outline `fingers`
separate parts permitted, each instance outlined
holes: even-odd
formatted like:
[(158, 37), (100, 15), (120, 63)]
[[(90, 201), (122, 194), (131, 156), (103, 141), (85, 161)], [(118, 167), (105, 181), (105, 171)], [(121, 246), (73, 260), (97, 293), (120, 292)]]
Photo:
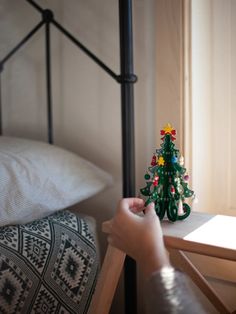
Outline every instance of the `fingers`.
[(134, 213), (142, 211), (142, 210), (144, 206), (144, 200), (140, 198), (135, 197), (133, 198), (125, 198), (121, 200), (119, 204), (118, 209), (124, 210), (128, 210), (134, 212)]
[(145, 209), (145, 215), (156, 215), (155, 208), (155, 206), (153, 202), (149, 204), (148, 205)]

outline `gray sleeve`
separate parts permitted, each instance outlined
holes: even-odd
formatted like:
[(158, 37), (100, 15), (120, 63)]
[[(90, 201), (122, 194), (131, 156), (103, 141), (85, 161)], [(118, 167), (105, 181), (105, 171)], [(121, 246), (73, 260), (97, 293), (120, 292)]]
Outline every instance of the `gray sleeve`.
[(200, 314), (207, 313), (203, 308), (192, 291), (188, 283), (188, 279), (185, 274), (175, 270), (174, 268), (168, 267), (154, 273), (151, 277), (146, 283), (145, 295), (147, 314), (158, 314), (156, 313), (165, 314)]

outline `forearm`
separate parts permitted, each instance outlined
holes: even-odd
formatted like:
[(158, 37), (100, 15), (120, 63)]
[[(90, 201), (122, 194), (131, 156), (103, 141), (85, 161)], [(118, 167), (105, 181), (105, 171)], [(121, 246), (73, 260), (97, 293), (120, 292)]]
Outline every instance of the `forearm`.
[(143, 275), (144, 279), (150, 278), (153, 273), (165, 267), (171, 267), (170, 261), (163, 244), (162, 243), (161, 244), (162, 240), (161, 238), (158, 242), (156, 240), (156, 246), (154, 251), (151, 246), (151, 248), (150, 252), (146, 247), (144, 251), (144, 248), (143, 250), (145, 253), (141, 255), (139, 259), (136, 260), (138, 266), (140, 270)]
[(183, 273), (176, 271), (174, 268), (169, 267), (163, 268), (159, 271), (153, 273), (146, 283), (145, 295), (147, 311), (147, 314), (189, 314), (201, 314), (206, 313), (189, 286), (187, 277)]

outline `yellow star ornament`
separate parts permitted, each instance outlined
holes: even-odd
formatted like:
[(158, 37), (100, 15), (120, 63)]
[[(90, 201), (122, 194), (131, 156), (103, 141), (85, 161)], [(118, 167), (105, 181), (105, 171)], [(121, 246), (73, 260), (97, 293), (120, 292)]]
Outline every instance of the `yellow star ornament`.
[(164, 166), (165, 162), (164, 158), (161, 156), (159, 157), (157, 162), (159, 166)]
[(171, 134), (174, 129), (171, 125), (170, 123), (167, 123), (165, 127), (163, 129), (166, 135), (167, 134)]

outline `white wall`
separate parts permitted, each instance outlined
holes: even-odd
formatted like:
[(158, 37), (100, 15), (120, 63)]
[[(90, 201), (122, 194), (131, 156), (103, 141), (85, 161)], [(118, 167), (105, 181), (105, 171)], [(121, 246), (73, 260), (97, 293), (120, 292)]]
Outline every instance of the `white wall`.
[(236, 121), (235, 102), (235, 88), (236, 76), (234, 71), (236, 62), (236, 41), (234, 36), (236, 25), (236, 8), (235, 1), (227, 0), (192, 0), (192, 109), (193, 135), (192, 139), (193, 145), (192, 157), (193, 161), (193, 188), (195, 189), (199, 202), (195, 205), (195, 209), (202, 211), (208, 211), (216, 213), (227, 213), (235, 215), (236, 202), (234, 190), (234, 184), (236, 176), (235, 158), (236, 154), (236, 149), (234, 137), (234, 126)]
[(197, 209), (209, 208), (212, 197), (211, 192), (211, 170), (212, 152), (211, 148), (212, 130), (211, 124), (212, 90), (210, 81), (211, 75), (211, 62), (212, 58), (211, 35), (211, 1), (192, 1), (192, 133), (192, 143), (192, 160), (193, 167), (192, 172), (193, 188), (197, 196), (198, 202), (194, 204)]

